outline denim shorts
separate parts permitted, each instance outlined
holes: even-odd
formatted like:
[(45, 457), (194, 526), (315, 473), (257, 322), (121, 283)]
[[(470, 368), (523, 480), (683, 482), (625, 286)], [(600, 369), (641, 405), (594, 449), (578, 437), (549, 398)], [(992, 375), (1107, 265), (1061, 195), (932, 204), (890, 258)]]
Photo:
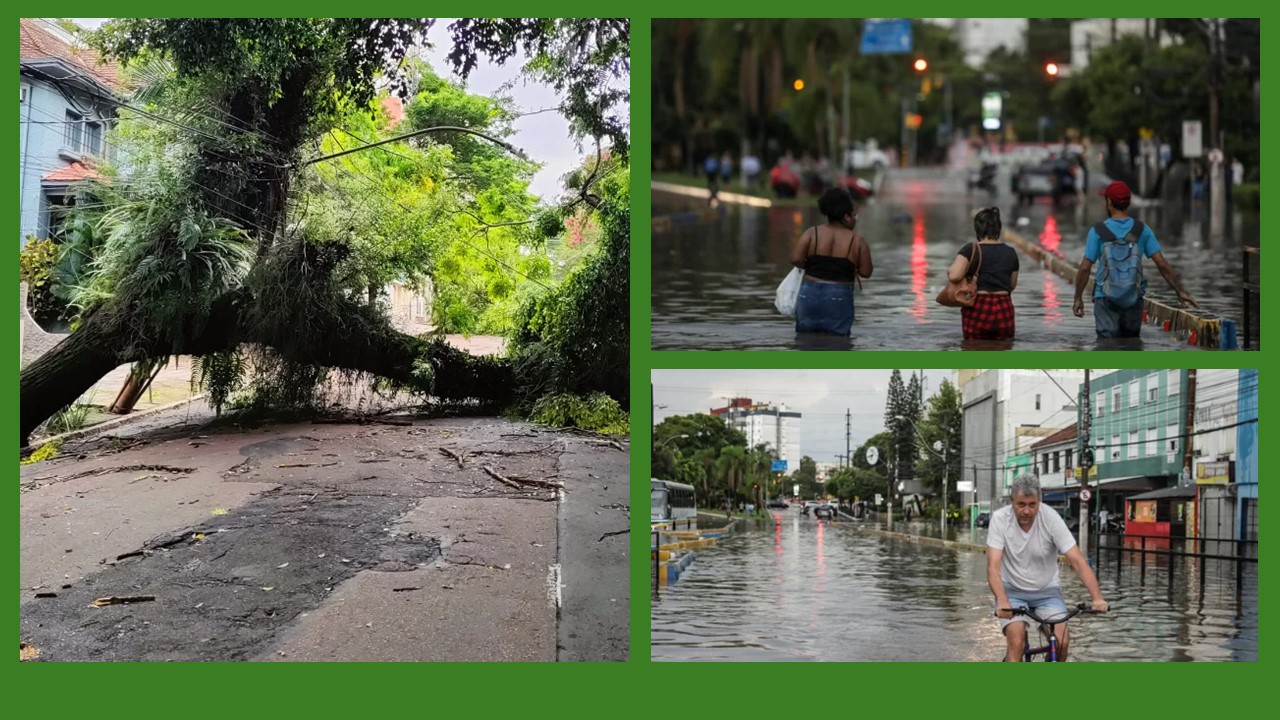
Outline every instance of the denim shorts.
[(1093, 303), (1096, 334), (1099, 339), (1122, 338), (1136, 338), (1140, 336), (1144, 306), (1142, 302), (1129, 309), (1122, 309), (1115, 306), (1105, 298), (1095, 298)]
[[(1036, 616), (1042, 619), (1052, 619), (1063, 616), (1068, 612), (1066, 604), (1059, 586), (1051, 586), (1035, 592), (1020, 591), (1005, 586), (1010, 608), (1030, 608)], [(1035, 621), (1031, 618), (1023, 615), (1015, 615), (1012, 619), (997, 618), (1002, 632), (1009, 623), (1016, 622), (1023, 622), (1030, 625)]]
[(854, 316), (854, 308), (853, 285), (845, 284), (803, 281), (798, 295), (796, 307), (796, 332), (801, 333), (827, 333), (845, 336), (849, 336)]

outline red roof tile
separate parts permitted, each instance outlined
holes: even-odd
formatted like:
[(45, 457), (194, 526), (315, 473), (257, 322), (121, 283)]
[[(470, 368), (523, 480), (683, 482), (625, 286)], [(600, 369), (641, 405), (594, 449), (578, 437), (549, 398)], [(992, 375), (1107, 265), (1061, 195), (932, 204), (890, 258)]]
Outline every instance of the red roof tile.
[(58, 58), (83, 68), (88, 75), (110, 88), (117, 91), (125, 89), (126, 85), (123, 79), (121, 65), (116, 62), (103, 62), (97, 51), (86, 47), (70, 45), (45, 26), (45, 21), (33, 19), (20, 18), (20, 60), (34, 60), (48, 58)]
[(1040, 447), (1057, 444), (1075, 439), (1078, 433), (1078, 426), (1074, 424), (1057, 431), (1032, 445), (1033, 450)]
[(104, 176), (92, 168), (80, 162), (73, 162), (68, 166), (44, 175), (42, 181), (56, 183), (68, 183), (89, 180), (105, 180)]

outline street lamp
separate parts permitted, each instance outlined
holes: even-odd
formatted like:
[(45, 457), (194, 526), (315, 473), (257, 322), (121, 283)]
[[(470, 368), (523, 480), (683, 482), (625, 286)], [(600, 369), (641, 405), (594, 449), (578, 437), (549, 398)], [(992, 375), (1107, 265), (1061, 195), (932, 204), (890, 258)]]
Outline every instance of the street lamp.
[(1048, 76), (1053, 77), (1058, 76), (1059, 72), (1059, 67), (1056, 63), (1050, 62), (1045, 65), (1045, 72)]
[(924, 72), (928, 67), (928, 62), (925, 58), (921, 57), (916, 59), (913, 65), (914, 69), (918, 72)]
[[(686, 439), (692, 436), (688, 434), (679, 434), (671, 437), (661, 442), (657, 445), (656, 449), (660, 449), (669, 443), (677, 439)], [(700, 436), (704, 433), (700, 432), (696, 436)]]

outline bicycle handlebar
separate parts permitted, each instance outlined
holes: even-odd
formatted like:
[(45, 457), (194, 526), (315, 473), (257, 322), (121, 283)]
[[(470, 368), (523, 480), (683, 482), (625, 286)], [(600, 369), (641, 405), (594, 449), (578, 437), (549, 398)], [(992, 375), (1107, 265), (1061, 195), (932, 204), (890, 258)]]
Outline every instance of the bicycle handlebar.
[(1033, 611), (1029, 608), (1001, 608), (1000, 611), (1009, 612), (1016, 616), (1021, 615), (1030, 617), (1042, 623), (1053, 624), (1063, 623), (1079, 614), (1101, 614), (1102, 611), (1098, 611), (1092, 610), (1086, 603), (1079, 603), (1076, 607), (1065, 614), (1054, 618), (1041, 618), (1033, 614)]

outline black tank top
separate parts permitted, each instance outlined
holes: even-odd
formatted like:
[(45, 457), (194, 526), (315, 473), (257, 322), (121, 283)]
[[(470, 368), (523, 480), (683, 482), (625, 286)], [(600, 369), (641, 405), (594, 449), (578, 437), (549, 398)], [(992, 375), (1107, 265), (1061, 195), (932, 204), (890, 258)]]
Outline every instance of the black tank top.
[[(856, 265), (846, 257), (840, 257), (811, 254), (806, 257), (805, 270), (806, 274), (818, 279), (836, 282), (854, 282), (856, 275)], [(813, 240), (812, 248), (816, 250), (816, 243), (818, 232), (816, 225), (813, 229)]]

